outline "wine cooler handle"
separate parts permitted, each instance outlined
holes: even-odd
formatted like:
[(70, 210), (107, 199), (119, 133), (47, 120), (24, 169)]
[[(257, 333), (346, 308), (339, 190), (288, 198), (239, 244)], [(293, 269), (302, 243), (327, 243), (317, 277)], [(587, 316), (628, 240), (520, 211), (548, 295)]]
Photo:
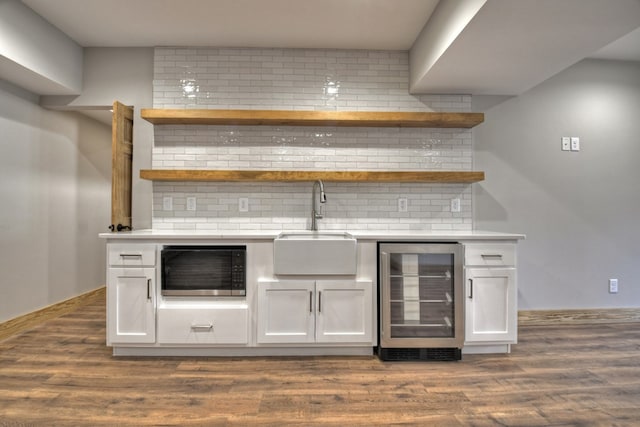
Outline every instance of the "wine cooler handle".
[(391, 338), (390, 327), (390, 322), (386, 319), (390, 319), (390, 302), (387, 301), (390, 299), (390, 287), (389, 254), (384, 251), (380, 251), (381, 259), (380, 263), (381, 271), (381, 278), (380, 276), (381, 285), (380, 294), (381, 292), (382, 303), (380, 306), (379, 318), (380, 326), (380, 338), (387, 336)]
[(380, 262), (381, 274), (380, 280), (382, 281), (383, 286), (387, 286), (386, 287), (390, 286), (389, 263), (389, 254), (385, 252), (381, 252), (381, 258)]
[(470, 278), (469, 280), (470, 286), (470, 290), (469, 297), (467, 298), (472, 299), (473, 299), (473, 279)]

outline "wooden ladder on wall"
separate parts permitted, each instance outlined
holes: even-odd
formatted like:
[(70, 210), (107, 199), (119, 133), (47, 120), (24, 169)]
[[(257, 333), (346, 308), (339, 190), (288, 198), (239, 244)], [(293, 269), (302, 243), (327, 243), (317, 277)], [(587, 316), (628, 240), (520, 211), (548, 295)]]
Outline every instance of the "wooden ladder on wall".
[(112, 128), (112, 186), (111, 209), (111, 224), (108, 228), (112, 231), (120, 231), (131, 230), (132, 184), (133, 129), (133, 107), (127, 106), (117, 101), (113, 103)]

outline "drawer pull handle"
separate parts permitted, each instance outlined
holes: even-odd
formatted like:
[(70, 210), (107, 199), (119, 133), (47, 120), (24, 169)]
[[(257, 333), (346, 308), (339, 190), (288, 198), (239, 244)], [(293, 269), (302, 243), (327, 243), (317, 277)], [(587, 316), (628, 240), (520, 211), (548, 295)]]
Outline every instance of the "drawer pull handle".
[(213, 328), (213, 324), (211, 323), (207, 324), (201, 325), (191, 325), (191, 329), (195, 332), (207, 332), (212, 330)]
[(124, 258), (142, 258), (142, 254), (127, 254), (123, 253), (119, 255), (121, 256), (119, 257)]
[(489, 258), (502, 259), (503, 255), (501, 254), (481, 254), (481, 257), (484, 258)]

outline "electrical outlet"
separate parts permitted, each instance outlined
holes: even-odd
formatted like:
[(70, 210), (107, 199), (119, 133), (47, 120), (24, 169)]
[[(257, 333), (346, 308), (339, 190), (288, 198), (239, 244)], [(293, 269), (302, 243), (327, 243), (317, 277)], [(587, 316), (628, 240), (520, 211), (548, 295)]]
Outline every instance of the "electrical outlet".
[(451, 212), (456, 213), (460, 212), (461, 209), (460, 200), (459, 198), (453, 198), (455, 199), (451, 199)]
[(238, 201), (238, 208), (239, 212), (248, 212), (249, 208), (249, 199), (247, 198), (239, 198)]
[(186, 205), (187, 211), (195, 211), (197, 206), (196, 197), (187, 197), (186, 201)]
[(571, 138), (569, 137), (562, 137), (561, 140), (561, 147), (562, 151), (570, 151), (571, 149)]
[(613, 294), (618, 293), (618, 279), (609, 279), (609, 293)]
[(398, 198), (398, 212), (407, 212), (408, 208), (408, 203), (407, 198)]
[(166, 211), (172, 211), (173, 209), (173, 200), (171, 196), (167, 196), (163, 197), (163, 210)]
[(578, 137), (571, 137), (571, 151), (580, 151), (580, 138)]

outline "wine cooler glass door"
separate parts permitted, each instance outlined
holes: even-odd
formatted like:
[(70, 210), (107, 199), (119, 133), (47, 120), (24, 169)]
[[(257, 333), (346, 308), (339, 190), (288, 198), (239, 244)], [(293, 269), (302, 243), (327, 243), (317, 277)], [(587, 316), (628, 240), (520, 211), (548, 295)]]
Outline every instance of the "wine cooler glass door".
[(381, 342), (383, 347), (415, 347), (446, 346), (453, 347), (462, 345), (462, 323), (460, 285), (462, 271), (460, 257), (461, 251), (458, 245), (422, 244), (386, 244), (381, 246), (382, 320)]

